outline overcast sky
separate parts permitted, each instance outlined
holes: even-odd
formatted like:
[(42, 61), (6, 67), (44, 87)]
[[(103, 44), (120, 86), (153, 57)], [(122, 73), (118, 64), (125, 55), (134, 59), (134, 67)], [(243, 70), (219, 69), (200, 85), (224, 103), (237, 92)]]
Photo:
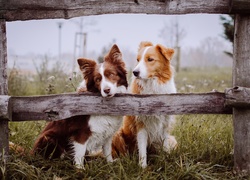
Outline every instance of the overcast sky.
[[(164, 44), (164, 40), (159, 37), (160, 30), (164, 27), (164, 23), (170, 24), (176, 16), (156, 15), (137, 15), (120, 14), (116, 15), (108, 15), (90, 16), (84, 17), (84, 23), (83, 32), (88, 32), (87, 41), (87, 51), (101, 52), (103, 46), (110, 44), (115, 38), (117, 45), (135, 52), (137, 51), (138, 45), (141, 41), (151, 41), (154, 43), (159, 43)], [(75, 19), (65, 20), (58, 19), (52, 20), (40, 20), (8, 22), (7, 25), (7, 39), (8, 51), (17, 55), (24, 55), (28, 53), (58, 55), (59, 49), (59, 32), (58, 23), (61, 22), (63, 23), (61, 31), (61, 49), (62, 53), (74, 53), (74, 47), (75, 33), (80, 31), (80, 25), (79, 27), (80, 18), (73, 18)], [(192, 15), (179, 15), (178, 19), (180, 26), (186, 31), (186, 36), (181, 41), (181, 47), (195, 47), (199, 46), (200, 42), (207, 37), (217, 37), (222, 39), (223, 28), (219, 19), (219, 15), (197, 14)], [(95, 21), (95, 25), (86, 25), (86, 23), (91, 21)]]

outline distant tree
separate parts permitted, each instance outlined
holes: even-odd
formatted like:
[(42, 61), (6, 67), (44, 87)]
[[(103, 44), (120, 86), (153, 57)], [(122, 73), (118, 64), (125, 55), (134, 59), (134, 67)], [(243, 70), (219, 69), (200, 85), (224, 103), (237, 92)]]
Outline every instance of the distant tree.
[(171, 21), (167, 23), (168, 22), (164, 22), (163, 28), (160, 30), (159, 37), (163, 39), (166, 45), (170, 47), (175, 47), (179, 46), (180, 43), (183, 38), (185, 38), (186, 34), (185, 28), (181, 27), (178, 17), (179, 16), (174, 16)]
[[(231, 42), (233, 45), (234, 39), (234, 15), (227, 15), (225, 16), (220, 16), (220, 19), (224, 28), (224, 35), (223, 37), (227, 40)], [(233, 54), (231, 52), (225, 51), (223, 52), (225, 53), (231, 57), (233, 57)]]
[(222, 21), (222, 24), (224, 28), (224, 38), (232, 43), (233, 43), (234, 39), (234, 15), (228, 15), (226, 16), (220, 16), (220, 20)]
[(103, 59), (106, 53), (107, 55), (108, 51), (108, 47), (104, 46), (102, 49), (102, 51), (100, 55), (99, 55), (97, 59), (98, 63), (102, 63), (103, 61)]
[(180, 41), (186, 36), (186, 32), (184, 28), (180, 27), (180, 24), (177, 16), (174, 18), (173, 18), (171, 23), (169, 24), (165, 22), (163, 27), (160, 31), (159, 37), (161, 37), (165, 42), (167, 46), (174, 47), (176, 51), (176, 64), (175, 62), (176, 71), (179, 72), (180, 68), (180, 62), (181, 56), (180, 58), (181, 52)]
[(100, 63), (104, 62), (103, 61), (104, 56), (106, 55), (112, 46), (114, 43), (115, 45), (116, 40), (114, 38), (113, 41), (106, 46), (103, 47), (102, 50), (101, 54), (98, 56), (97, 61)]
[(182, 68), (189, 67), (205, 68), (210, 67), (232, 67), (232, 62), (231, 57), (230, 57), (223, 52), (226, 47), (227, 47), (225, 41), (220, 39), (217, 37), (208, 37), (200, 41), (199, 45), (195, 47), (191, 47), (183, 49), (182, 54), (183, 52), (182, 56), (186, 58), (181, 61), (182, 67)]

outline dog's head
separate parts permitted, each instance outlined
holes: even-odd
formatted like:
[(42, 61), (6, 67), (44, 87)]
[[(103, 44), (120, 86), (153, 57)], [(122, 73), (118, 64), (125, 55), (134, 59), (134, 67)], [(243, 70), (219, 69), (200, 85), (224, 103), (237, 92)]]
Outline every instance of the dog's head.
[(87, 91), (94, 92), (100, 92), (103, 97), (111, 97), (115, 95), (117, 93), (125, 92), (128, 86), (127, 80), (126, 76), (127, 72), (125, 68), (125, 64), (123, 60), (122, 59), (122, 54), (119, 49), (117, 45), (113, 45), (109, 52), (107, 54), (104, 58), (104, 62), (100, 64), (97, 63), (93, 60), (82, 58), (78, 59), (78, 63), (81, 71), (82, 71), (83, 75), (86, 85)]
[(164, 83), (170, 79), (172, 75), (170, 61), (171, 60), (174, 53), (174, 50), (170, 48), (167, 48), (162, 45), (158, 44), (154, 46), (151, 42), (141, 42), (139, 46), (137, 58), (138, 63), (136, 67), (134, 68), (133, 73), (136, 78), (142, 79), (146, 79), (157, 78), (159, 82), (160, 82)]

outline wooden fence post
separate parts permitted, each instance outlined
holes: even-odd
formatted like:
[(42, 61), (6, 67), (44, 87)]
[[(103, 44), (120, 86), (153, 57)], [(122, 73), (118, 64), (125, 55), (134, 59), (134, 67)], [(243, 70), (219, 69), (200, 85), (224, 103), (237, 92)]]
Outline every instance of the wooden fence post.
[[(0, 95), (6, 95), (8, 94), (7, 79), (7, 51), (6, 32), (6, 24), (5, 20), (1, 19), (0, 20)], [(9, 152), (9, 148), (8, 135), (9, 134), (8, 129), (8, 120), (0, 117), (0, 153), (1, 161), (0, 161), (2, 164), (2, 160), (6, 161)]]
[[(250, 87), (250, 15), (237, 14), (235, 19), (234, 52), (233, 75), (233, 86), (237, 86)], [(234, 137), (234, 165), (236, 172), (250, 174), (250, 109), (245, 108), (233, 108)]]

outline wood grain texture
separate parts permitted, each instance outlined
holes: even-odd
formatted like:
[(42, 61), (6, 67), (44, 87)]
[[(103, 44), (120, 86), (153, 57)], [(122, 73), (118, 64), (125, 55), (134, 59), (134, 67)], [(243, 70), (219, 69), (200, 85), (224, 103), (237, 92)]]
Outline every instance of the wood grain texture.
[(9, 120), (9, 115), (8, 108), (10, 96), (4, 95), (0, 95), (0, 120)]
[[(250, 88), (250, 29), (250, 15), (243, 15), (237, 14), (235, 20), (235, 26), (234, 47), (234, 51), (233, 74), (233, 86), (240, 86)], [(233, 108), (234, 135), (234, 162), (235, 170), (240, 173), (244, 172), (250, 175), (250, 110), (242, 108)]]
[(45, 19), (62, 18), (67, 19), (75, 17), (93, 15), (105, 14), (126, 13), (158, 14), (176, 14), (199, 13), (218, 13), (222, 14), (225, 13), (229, 13), (231, 8), (230, 4), (230, 0), (213, 0), (211, 1), (205, 0), (139, 0), (136, 1), (132, 0), (125, 1), (119, 0), (120, 1), (112, 0), (84, 0), (86, 1), (78, 0), (66, 0), (62, 1), (58, 0), (43, 0), (39, 1), (33, 0), (2, 0), (0, 3), (0, 18), (6, 19), (8, 21), (24, 20), (39, 19)]
[(7, 78), (7, 47), (6, 30), (6, 25), (5, 20), (1, 20), (0, 18), (0, 95), (7, 95), (8, 91)]
[(250, 88), (248, 88), (236, 86), (237, 87), (231, 88), (227, 88), (225, 91), (226, 98), (225, 105), (225, 106), (239, 108), (245, 109), (249, 109), (250, 107)]
[(250, 1), (248, 0), (232, 0), (231, 3), (231, 13), (236, 13), (245, 14), (249, 14), (250, 12)]
[[(7, 95), (8, 91), (7, 80), (7, 50), (6, 31), (6, 24), (5, 20), (0, 19), (0, 95)], [(4, 115), (2, 116), (0, 116), (0, 159), (3, 160), (2, 159), (6, 161), (9, 153), (9, 149), (8, 134), (9, 134), (8, 121), (6, 118), (6, 113), (7, 107), (2, 107), (2, 103), (6, 103), (3, 105), (5, 106), (8, 100), (5, 99), (4, 101), (0, 101), (1, 105), (1, 112), (2, 110), (4, 111)]]
[(56, 120), (65, 119), (72, 116), (81, 115), (156, 115), (179, 114), (228, 114), (232, 113), (231, 108), (224, 107), (225, 97), (225, 93), (216, 93), (190, 94), (182, 94), (160, 95), (143, 95), (119, 94), (112, 98), (104, 98), (99, 95), (90, 93), (85, 93), (80, 95), (76, 94), (65, 94), (45, 96), (21, 97), (11, 97), (9, 103), (9, 110), (12, 114), (11, 120), (14, 121), (37, 120)]

